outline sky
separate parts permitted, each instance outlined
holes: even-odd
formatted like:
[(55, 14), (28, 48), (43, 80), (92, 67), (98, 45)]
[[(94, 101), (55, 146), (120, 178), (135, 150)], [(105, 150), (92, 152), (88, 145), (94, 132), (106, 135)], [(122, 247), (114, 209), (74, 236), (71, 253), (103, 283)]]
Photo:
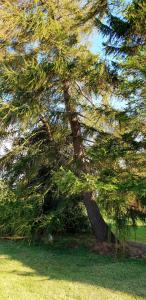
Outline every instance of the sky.
[[(103, 42), (105, 42), (105, 40), (100, 32), (99, 34), (96, 29), (95, 29), (91, 35), (90, 34), (89, 41), (90, 47), (89, 47), (91, 51), (95, 54), (99, 54), (99, 55), (103, 61), (107, 60), (110, 61), (111, 59), (115, 60), (113, 56), (113, 59), (112, 56), (106, 55), (105, 50), (104, 52)], [(111, 99), (111, 105), (116, 109), (123, 109), (126, 105), (126, 101), (125, 101), (122, 99), (117, 98), (113, 96)]]
[[(105, 53), (103, 49), (103, 41), (104, 43), (106, 39), (104, 38), (103, 37), (101, 33), (97, 32), (96, 28), (90, 36), (90, 41), (91, 45), (90, 48), (92, 52), (96, 54), (99, 53), (104, 60), (105, 57)], [(125, 9), (132, 1), (133, 0), (120, 0), (122, 1), (115, 0), (115, 4), (117, 1), (117, 5), (113, 7), (111, 7), (112, 14), (118, 17), (123, 18), (121, 10)], [(119, 4), (120, 1), (120, 6)]]
[[(115, 60), (115, 58), (106, 54), (104, 48), (103, 43), (107, 42), (106, 41), (106, 37), (105, 39), (100, 32), (96, 29), (95, 28), (93, 32), (89, 37), (90, 50), (95, 54), (99, 54), (102, 60), (109, 60), (107, 61)], [(131, 3), (132, 3), (132, 0), (115, 0), (115, 3), (117, 3), (117, 5), (113, 7), (114, 6), (111, 6), (111, 10), (112, 14), (120, 18), (123, 18), (122, 11), (123, 10)], [(113, 96), (111, 100), (111, 105), (116, 109), (123, 109), (126, 105), (126, 101), (123, 100), (115, 97)], [(106, 25), (105, 19), (104, 22)], [(120, 2), (120, 6), (119, 4)]]

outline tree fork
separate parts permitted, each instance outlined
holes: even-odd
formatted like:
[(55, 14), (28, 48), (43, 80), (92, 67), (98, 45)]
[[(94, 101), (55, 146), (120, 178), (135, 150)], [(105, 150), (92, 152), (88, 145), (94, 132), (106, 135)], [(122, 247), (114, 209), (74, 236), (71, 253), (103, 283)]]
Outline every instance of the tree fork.
[[(88, 173), (88, 168), (87, 164), (85, 160), (84, 151), (83, 141), (82, 136), (80, 123), (76, 112), (69, 93), (69, 83), (70, 82), (66, 81), (63, 83), (63, 87), (65, 106), (72, 134), (74, 153), (75, 162), (77, 163), (77, 176), (80, 177), (81, 173), (81, 172)], [(110, 230), (108, 226), (105, 222), (101, 214), (100, 213), (99, 209), (95, 200), (94, 193), (92, 192), (86, 191), (84, 192), (83, 193), (83, 201), (86, 208), (93, 232), (96, 238), (97, 242), (111, 241), (111, 242), (115, 243), (116, 239), (114, 235)]]

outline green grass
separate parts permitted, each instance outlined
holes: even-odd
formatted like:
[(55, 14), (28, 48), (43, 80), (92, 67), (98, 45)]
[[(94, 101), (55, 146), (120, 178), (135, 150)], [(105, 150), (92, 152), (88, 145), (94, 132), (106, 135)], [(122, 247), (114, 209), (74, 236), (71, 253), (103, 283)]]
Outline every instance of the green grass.
[(132, 240), (137, 240), (135, 241), (146, 243), (146, 226), (140, 225), (134, 230), (132, 228), (130, 231), (129, 239)]
[[(133, 226), (129, 225), (128, 228), (126, 240), (135, 241), (143, 243), (146, 243), (146, 225), (144, 225), (144, 223), (139, 222), (137, 225), (137, 227), (133, 228)], [(111, 226), (114, 233), (116, 232), (115, 226), (113, 225)]]
[(135, 300), (146, 299), (146, 262), (139, 260), (122, 259), (118, 260), (114, 258), (100, 256), (91, 252), (83, 247), (77, 249), (69, 248), (64, 249), (60, 247), (29, 246), (23, 242), (4, 241), (0, 241), (0, 300), (99, 300)]

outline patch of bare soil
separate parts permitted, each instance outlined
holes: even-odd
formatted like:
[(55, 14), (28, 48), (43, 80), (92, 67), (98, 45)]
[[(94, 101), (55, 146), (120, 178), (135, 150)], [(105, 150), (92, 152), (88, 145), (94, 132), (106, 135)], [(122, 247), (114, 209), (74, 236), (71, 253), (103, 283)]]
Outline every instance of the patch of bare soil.
[(93, 245), (92, 244), (91, 251), (92, 251), (102, 255), (119, 256), (124, 256), (134, 258), (139, 258), (146, 259), (146, 244), (135, 242), (129, 242), (122, 244), (114, 244), (103, 242), (105, 243), (97, 243)]
[(28, 238), (29, 237), (15, 236), (3, 236), (5, 237), (0, 237), (0, 240), (10, 240), (14, 241), (21, 240), (27, 240)]

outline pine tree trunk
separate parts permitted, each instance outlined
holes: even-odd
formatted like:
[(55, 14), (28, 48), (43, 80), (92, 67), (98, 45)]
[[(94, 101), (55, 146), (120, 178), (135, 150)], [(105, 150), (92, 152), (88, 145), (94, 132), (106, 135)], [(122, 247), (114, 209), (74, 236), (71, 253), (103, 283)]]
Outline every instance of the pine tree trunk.
[[(71, 99), (69, 92), (69, 82), (65, 81), (63, 86), (64, 90), (64, 98), (66, 110), (72, 134), (74, 153), (75, 162), (77, 167), (77, 171), (76, 173), (79, 178), (81, 174), (81, 172), (88, 173), (88, 167), (85, 158), (84, 153), (84, 149), (80, 123), (78, 119), (78, 116), (74, 107), (74, 104)], [(97, 242), (101, 242), (108, 241), (115, 242), (115, 239), (116, 240), (114, 235), (110, 230), (108, 226), (105, 222), (100, 212), (94, 197), (94, 193), (92, 192), (85, 191), (84, 193), (83, 191), (83, 201), (86, 208), (93, 232), (96, 238)]]
[(93, 232), (98, 242), (111, 241), (109, 242), (115, 243), (116, 241), (114, 234), (113, 234), (108, 226), (105, 222), (100, 212), (96, 202), (94, 198), (93, 192), (84, 192), (83, 196), (84, 204), (86, 208)]

